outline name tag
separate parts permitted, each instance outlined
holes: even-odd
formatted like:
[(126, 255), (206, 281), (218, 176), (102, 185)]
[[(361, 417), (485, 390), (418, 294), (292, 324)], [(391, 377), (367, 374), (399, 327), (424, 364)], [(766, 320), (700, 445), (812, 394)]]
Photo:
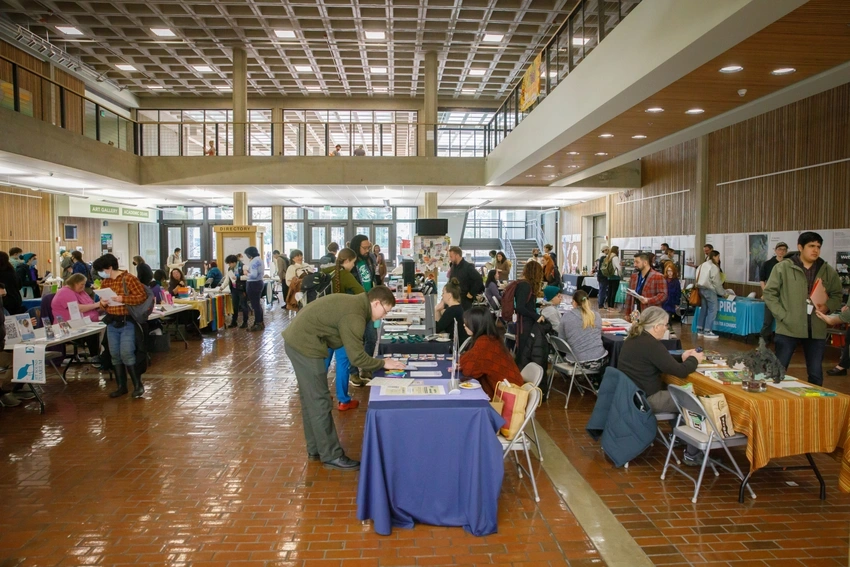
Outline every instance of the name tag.
[(811, 303), (808, 303), (807, 306), (807, 314), (810, 315), (813, 313), (814, 307)]

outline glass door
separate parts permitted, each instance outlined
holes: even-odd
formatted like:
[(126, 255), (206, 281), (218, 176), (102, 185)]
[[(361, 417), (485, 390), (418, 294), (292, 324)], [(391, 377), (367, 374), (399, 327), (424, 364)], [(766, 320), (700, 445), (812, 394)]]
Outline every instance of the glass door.
[(345, 244), (348, 240), (346, 237), (347, 227), (345, 224), (315, 223), (308, 223), (307, 237), (305, 244), (305, 260), (309, 263), (318, 264), (323, 256), (327, 255), (327, 246), (332, 242), (338, 243), (339, 249), (345, 248)]
[(395, 258), (396, 250), (395, 252), (394, 226), (392, 222), (374, 222), (364, 223), (361, 221), (355, 227), (354, 235), (360, 234), (368, 236), (370, 242), (374, 247), (375, 243), (381, 247), (381, 251), (388, 263), (388, 268), (392, 266), (391, 258)]
[(204, 223), (191, 224), (185, 223), (170, 225), (163, 223), (161, 235), (162, 241), (167, 242), (167, 247), (161, 251), (162, 259), (162, 265), (165, 266), (168, 256), (172, 254), (175, 248), (182, 248), (182, 259), (186, 261), (183, 270), (184, 274), (194, 273), (201, 274), (203, 269), (203, 262), (212, 258), (209, 254), (211, 247), (209, 234), (204, 234)]

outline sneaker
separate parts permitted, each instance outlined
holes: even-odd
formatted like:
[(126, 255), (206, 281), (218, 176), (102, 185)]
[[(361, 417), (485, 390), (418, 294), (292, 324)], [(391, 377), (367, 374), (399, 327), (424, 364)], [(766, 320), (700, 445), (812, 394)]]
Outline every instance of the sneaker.
[(350, 385), (357, 387), (362, 387), (366, 385), (367, 381), (363, 380), (358, 374), (351, 374), (349, 377), (349, 381)]
[(19, 391), (14, 393), (14, 396), (19, 400), (31, 400), (36, 398), (35, 394), (31, 391)]
[(14, 394), (10, 393), (5, 393), (0, 396), (0, 406), (7, 407), (14, 407), (20, 405), (20, 401)]
[(707, 331), (701, 336), (706, 339), (719, 339), (719, 335), (716, 334), (711, 331)]
[(682, 460), (686, 466), (698, 467), (702, 465), (704, 457), (704, 453), (700, 452), (695, 455), (689, 454), (686, 449), (683, 454), (683, 458)]
[(342, 402), (338, 403), (338, 411), (346, 411), (350, 409), (355, 409), (359, 407), (359, 401), (355, 399), (352, 399), (348, 402), (344, 403)]
[(702, 329), (698, 329), (697, 332), (697, 336), (699, 337), (703, 337), (705, 333), (704, 332)]

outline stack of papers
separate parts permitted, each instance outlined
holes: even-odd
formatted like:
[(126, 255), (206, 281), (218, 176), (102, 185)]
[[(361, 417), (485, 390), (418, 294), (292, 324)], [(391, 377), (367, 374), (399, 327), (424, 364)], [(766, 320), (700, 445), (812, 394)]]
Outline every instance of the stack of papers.
[(391, 385), (381, 387), (381, 396), (439, 396), (446, 395), (445, 388), (441, 385), (413, 385), (404, 387)]
[(834, 397), (837, 393), (823, 389), (818, 386), (805, 382), (794, 380), (785, 380), (779, 383), (768, 382), (768, 385), (795, 395), (803, 397)]
[(704, 374), (711, 379), (726, 385), (740, 385), (745, 375), (745, 371), (739, 371), (729, 369), (731, 370), (707, 370)]

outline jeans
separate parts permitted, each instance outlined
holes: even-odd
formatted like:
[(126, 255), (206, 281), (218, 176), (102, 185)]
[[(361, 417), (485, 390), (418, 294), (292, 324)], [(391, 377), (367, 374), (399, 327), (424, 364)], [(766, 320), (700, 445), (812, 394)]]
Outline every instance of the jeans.
[(263, 280), (258, 280), (256, 281), (250, 281), (246, 282), (246, 293), (249, 301), (254, 312), (254, 323), (255, 325), (263, 323), (263, 309), (261, 305), (261, 296), (263, 288)]
[(607, 296), (608, 288), (608, 279), (600, 274), (597, 279), (599, 285), (598, 300), (598, 307), (602, 308), (605, 304)]
[(763, 326), (760, 332), (760, 337), (764, 339), (766, 343), (770, 340), (771, 335), (773, 334), (774, 330), (773, 331), (774, 317), (769, 309), (765, 304), (765, 308), (764, 321)]
[(826, 339), (817, 339), (809, 338), (803, 339), (780, 334), (777, 333), (774, 340), (777, 358), (786, 371), (798, 344), (802, 342), (805, 358), (808, 377), (809, 382), (816, 385), (823, 385), (823, 370), (822, 366), (826, 343)]
[(850, 368), (850, 327), (849, 327), (845, 334), (845, 343), (841, 350), (840, 359), (838, 365), (845, 369)]
[(621, 278), (618, 277), (614, 278), (609, 278), (607, 283), (608, 287), (606, 300), (609, 308), (614, 308)]
[(135, 328), (135, 324), (129, 320), (120, 327), (116, 327), (114, 323), (108, 325), (106, 331), (110, 353), (113, 365), (135, 366), (136, 362), (135, 349), (136, 345)]
[(348, 403), (351, 399), (348, 392), (349, 380), (350, 362), (344, 347), (333, 350), (329, 349), (329, 355), (325, 362), (327, 368), (329, 368), (332, 358), (336, 357), (336, 377), (335, 382), (337, 398), (338, 402), (343, 403)]
[(702, 304), (698, 321), (697, 326), (698, 331), (712, 331), (713, 327), (718, 311), (719, 305), (718, 296), (715, 290), (699, 288), (699, 293), (702, 300)]
[(243, 322), (247, 322), (248, 317), (247, 308), (247, 303), (241, 290), (237, 289), (232, 289), (231, 294), (233, 306), (233, 312), (231, 324), (236, 325), (238, 321), (240, 310), (244, 308)]

